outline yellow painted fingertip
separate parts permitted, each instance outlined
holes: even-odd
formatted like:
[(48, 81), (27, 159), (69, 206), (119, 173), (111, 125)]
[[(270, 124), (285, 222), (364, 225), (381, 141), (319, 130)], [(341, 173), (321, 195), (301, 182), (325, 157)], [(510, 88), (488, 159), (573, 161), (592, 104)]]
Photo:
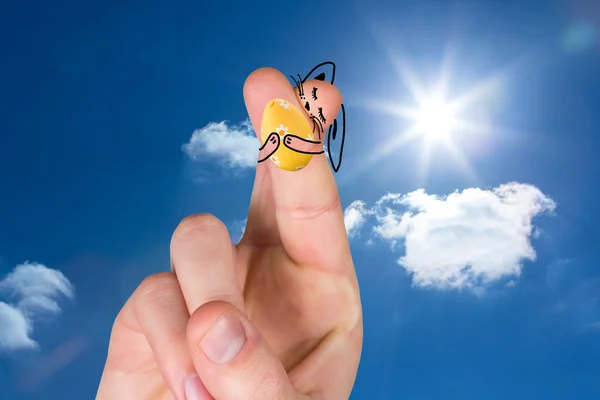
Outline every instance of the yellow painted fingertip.
[(271, 161), (283, 170), (292, 171), (300, 170), (307, 166), (312, 158), (312, 154), (305, 154), (296, 152), (290, 149), (283, 144), (283, 139), (286, 134), (294, 135), (306, 139), (312, 139), (312, 129), (304, 114), (288, 101), (281, 99), (274, 99), (268, 103), (263, 113), (261, 130), (262, 140), (264, 142), (272, 132), (278, 133), (281, 140), (280, 145), (276, 152), (270, 157)]

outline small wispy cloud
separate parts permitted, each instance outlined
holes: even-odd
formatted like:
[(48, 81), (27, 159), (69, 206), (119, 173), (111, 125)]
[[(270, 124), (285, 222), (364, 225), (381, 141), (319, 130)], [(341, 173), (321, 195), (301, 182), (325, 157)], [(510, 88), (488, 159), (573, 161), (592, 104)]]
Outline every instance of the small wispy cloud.
[(231, 239), (233, 243), (238, 243), (242, 238), (245, 232), (246, 227), (247, 223), (247, 219), (243, 219), (245, 220), (237, 220), (230, 224), (229, 230)]
[(211, 122), (202, 128), (195, 130), (192, 135), (188, 143), (184, 144), (182, 147), (183, 152), (189, 157), (194, 160), (208, 160), (216, 163), (228, 168), (251, 168), (255, 167), (257, 163), (259, 144), (249, 119), (239, 124), (231, 124), (226, 121), (218, 122)]
[[(536, 254), (531, 244), (531, 237), (534, 231), (532, 219), (540, 214), (553, 211), (557, 205), (535, 186), (517, 183), (509, 183), (490, 190), (471, 188), (444, 196), (429, 195), (422, 189), (404, 195), (392, 193), (382, 196), (370, 210), (361, 202), (354, 202), (346, 209), (348, 233), (354, 235), (370, 215), (375, 216), (371, 230), (372, 236), (391, 243), (393, 250), (398, 243), (404, 243), (405, 254), (396, 261), (411, 274), (414, 285), (448, 289), (479, 288), (483, 285), (509, 277), (515, 278), (520, 275), (523, 260), (535, 260)], [(508, 286), (516, 284), (514, 280)]]
[(597, 322), (589, 323), (584, 326), (583, 329), (584, 332), (599, 332), (600, 334), (600, 321)]
[(358, 235), (362, 226), (363, 226), (366, 221), (366, 217), (372, 212), (366, 208), (366, 203), (360, 200), (356, 200), (349, 205), (344, 211), (344, 221), (349, 239)]
[(0, 301), (0, 351), (7, 351), (36, 348), (39, 344), (32, 338), (34, 321), (38, 316), (55, 316), (62, 311), (56, 299), (60, 297), (74, 298), (74, 289), (72, 284), (60, 271), (49, 268), (41, 264), (27, 262), (16, 266), (5, 278), (0, 281), (0, 294), (6, 301)]

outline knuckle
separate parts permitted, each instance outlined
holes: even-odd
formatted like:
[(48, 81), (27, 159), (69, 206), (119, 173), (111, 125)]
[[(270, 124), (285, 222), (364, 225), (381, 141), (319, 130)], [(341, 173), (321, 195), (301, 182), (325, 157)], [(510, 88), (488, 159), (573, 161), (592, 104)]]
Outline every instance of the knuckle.
[(167, 291), (172, 288), (178, 284), (176, 276), (172, 273), (166, 272), (162, 272), (160, 273), (152, 274), (145, 278), (140, 284), (137, 289), (139, 297), (144, 298), (153, 298), (163, 292)]
[(332, 197), (332, 199), (324, 203), (318, 202), (317, 204), (305, 205), (301, 205), (295, 204), (284, 207), (280, 207), (279, 211), (288, 215), (292, 219), (300, 221), (313, 221), (326, 215), (334, 213), (337, 214), (341, 212), (341, 204), (338, 197)]
[(210, 235), (210, 236), (217, 235), (228, 235), (226, 226), (216, 217), (210, 214), (195, 214), (187, 217), (182, 220), (174, 232), (171, 240), (171, 244), (184, 241), (191, 237)]
[(173, 310), (173, 307), (178, 307), (179, 302), (180, 290), (179, 283), (174, 273), (165, 272), (151, 275), (145, 278), (140, 284), (136, 290), (132, 299), (132, 309), (134, 314), (138, 317), (157, 312), (168, 312)]
[(279, 375), (269, 370), (259, 379), (255, 391), (256, 395), (252, 398), (281, 398), (282, 390), (282, 384)]
[(259, 358), (252, 361), (246, 370), (246, 373), (250, 375), (250, 387), (249, 393), (251, 394), (250, 398), (254, 399), (273, 398), (281, 398), (283, 391), (283, 384), (280, 371), (273, 367), (272, 364), (262, 357)]

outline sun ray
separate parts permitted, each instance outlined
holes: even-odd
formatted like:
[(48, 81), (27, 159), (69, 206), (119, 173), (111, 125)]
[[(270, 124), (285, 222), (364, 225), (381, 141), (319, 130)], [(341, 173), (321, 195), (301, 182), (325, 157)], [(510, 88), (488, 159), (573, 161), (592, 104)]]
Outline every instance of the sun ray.
[[(452, 89), (452, 81), (458, 67), (458, 41), (449, 41), (445, 47), (435, 77), (427, 77), (420, 75), (402, 49), (401, 39), (387, 31), (379, 24), (368, 24), (374, 39), (383, 51), (385, 57), (393, 68), (399, 82), (391, 85), (401, 88), (394, 91), (402, 94), (395, 101), (367, 100), (360, 104), (365, 108), (380, 114), (397, 118), (400, 125), (408, 125), (405, 129), (399, 132), (392, 127), (389, 139), (378, 143), (373, 151), (365, 157), (356, 170), (351, 175), (355, 176), (377, 164), (411, 142), (418, 140), (422, 142), (416, 174), (419, 181), (423, 182), (429, 173), (430, 164), (438, 157), (437, 150), (444, 150), (453, 160), (461, 171), (470, 179), (478, 182), (479, 178), (466, 153), (474, 140), (473, 146), (485, 145), (487, 136), (501, 131), (491, 123), (492, 107), (498, 105), (503, 87), (517, 63), (523, 65), (522, 60), (508, 65), (489, 76), (475, 83), (471, 87), (456, 94)], [(464, 149), (458, 144), (469, 143)]]
[(450, 104), (458, 110), (464, 110), (473, 103), (492, 96), (497, 93), (506, 79), (505, 75), (502, 72), (488, 77), (474, 85), (472, 88), (456, 98), (452, 100)]
[(457, 119), (455, 123), (456, 130), (465, 133), (470, 133), (477, 134), (481, 135), (491, 133), (491, 129), (490, 125), (474, 121), (471, 121), (463, 119)]
[(380, 161), (384, 158), (396, 151), (401, 147), (413, 141), (419, 137), (418, 133), (415, 129), (411, 127), (405, 131), (388, 142), (383, 143), (382, 146), (380, 146), (366, 159), (364, 164), (364, 168), (367, 168)]
[(436, 90), (439, 93), (443, 96), (447, 96), (450, 88), (450, 84), (452, 77), (452, 66), (454, 63), (456, 55), (455, 49), (453, 45), (450, 44), (445, 47), (444, 55), (440, 64), (438, 80)]
[(386, 37), (382, 34), (381, 29), (376, 27), (376, 25), (371, 25), (370, 27), (373, 34), (373, 38), (378, 42), (388, 60), (392, 64), (401, 83), (405, 86), (412, 98), (416, 99), (420, 99), (424, 98), (425, 94), (423, 86), (419, 81), (410, 64), (407, 57), (404, 56), (399, 43), (394, 43), (393, 37)]
[(420, 153), (419, 165), (416, 172), (417, 174), (417, 181), (420, 185), (424, 187), (428, 176), (433, 148), (431, 141), (426, 140), (422, 141), (421, 155)]
[(408, 107), (400, 104), (396, 104), (391, 101), (388, 101), (373, 99), (362, 102), (363, 107), (372, 111), (378, 113), (390, 116), (398, 117), (398, 116), (410, 119), (414, 118), (416, 115), (416, 109)]
[(399, 58), (395, 60), (395, 67), (398, 74), (401, 80), (406, 87), (413, 98), (417, 101), (422, 101), (426, 96), (425, 90), (424, 90), (422, 85), (420, 84), (407, 59)]
[(445, 146), (449, 153), (453, 156), (454, 160), (459, 166), (474, 185), (478, 185), (480, 181), (480, 177), (468, 161), (467, 157), (463, 153), (456, 145), (453, 141), (448, 141)]

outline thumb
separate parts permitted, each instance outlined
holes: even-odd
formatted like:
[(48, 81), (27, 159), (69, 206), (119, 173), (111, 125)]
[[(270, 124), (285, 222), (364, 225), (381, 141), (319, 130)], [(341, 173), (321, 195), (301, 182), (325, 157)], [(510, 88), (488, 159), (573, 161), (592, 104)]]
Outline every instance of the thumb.
[(294, 390), (282, 365), (266, 341), (249, 320), (233, 305), (219, 300), (201, 305), (190, 318), (187, 329), (188, 344), (198, 375), (215, 400), (292, 400), (296, 398)]

